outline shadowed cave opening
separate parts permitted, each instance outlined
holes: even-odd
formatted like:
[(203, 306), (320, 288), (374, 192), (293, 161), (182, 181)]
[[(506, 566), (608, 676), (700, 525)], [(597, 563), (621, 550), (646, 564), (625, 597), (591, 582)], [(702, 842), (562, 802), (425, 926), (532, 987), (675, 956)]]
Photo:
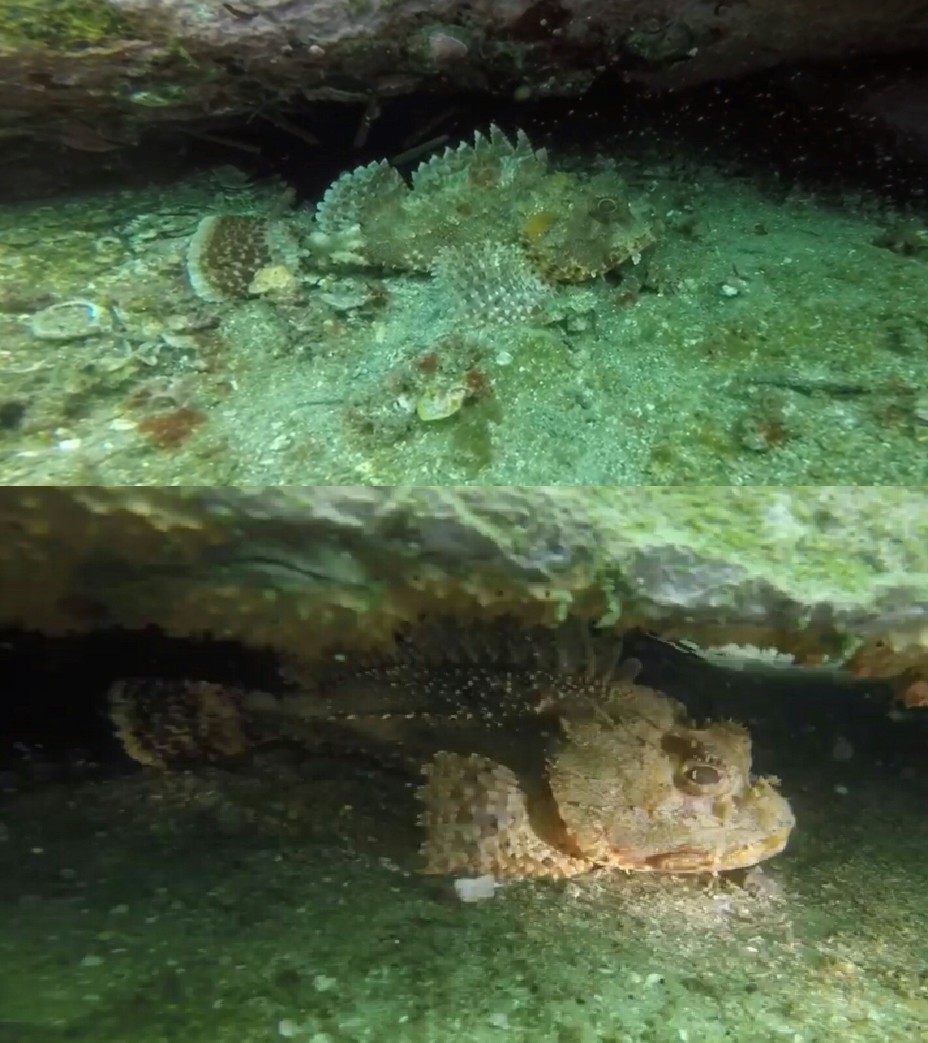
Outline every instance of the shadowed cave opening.
[[(278, 657), (273, 650), (252, 648), (233, 640), (173, 638), (154, 626), (141, 630), (110, 628), (83, 635), (53, 636), (11, 628), (0, 633), (0, 775), (3, 785), (48, 782), (121, 773), (135, 768), (114, 734), (107, 712), (106, 693), (114, 681), (127, 677), (200, 680), (281, 694), (291, 687), (282, 679)], [(855, 774), (890, 773), (904, 783), (922, 762), (928, 733), (928, 714), (894, 710), (891, 685), (877, 681), (855, 681), (838, 672), (798, 667), (724, 668), (644, 633), (634, 632), (623, 638), (625, 653), (643, 662), (639, 681), (681, 700), (695, 720), (731, 718), (745, 724), (753, 737), (754, 770), (781, 776), (788, 790), (791, 776), (801, 779), (809, 762), (833, 767), (837, 779), (853, 767)]]
[(107, 629), (84, 635), (48, 636), (34, 631), (12, 630), (0, 631), (0, 684), (5, 695), (0, 700), (0, 771), (24, 769), (27, 776), (48, 774), (52, 778), (65, 775), (125, 770), (132, 763), (122, 750), (107, 715), (106, 694), (113, 681), (130, 676), (152, 676), (167, 679), (195, 678), (229, 685), (272, 690), (281, 686), (273, 653), (252, 649), (232, 641), (172, 638), (154, 627), (141, 630)]
[(421, 92), (383, 100), (378, 117), (366, 125), (364, 104), (283, 101), (244, 116), (208, 117), (182, 124), (155, 123), (141, 130), (135, 146), (114, 146), (113, 151), (84, 152), (45, 140), (13, 139), (0, 166), (0, 195), (21, 198), (171, 180), (207, 168), (229, 164), (258, 179), (277, 175), (295, 190), (299, 201), (315, 201), (340, 172), (374, 160), (410, 157), (399, 169), (409, 169), (436, 150), (472, 139), (474, 131), (495, 122), (508, 132), (523, 128), (536, 145), (617, 155), (654, 147), (656, 160), (674, 155), (715, 163), (736, 176), (770, 180), (772, 190), (800, 187), (835, 192), (868, 190), (898, 202), (923, 202), (928, 146), (924, 134), (904, 131), (860, 99), (885, 85), (917, 78), (924, 57), (904, 54), (806, 66), (786, 66), (736, 80), (659, 93), (615, 73), (604, 73), (583, 96), (517, 100), (481, 92), (463, 93)]

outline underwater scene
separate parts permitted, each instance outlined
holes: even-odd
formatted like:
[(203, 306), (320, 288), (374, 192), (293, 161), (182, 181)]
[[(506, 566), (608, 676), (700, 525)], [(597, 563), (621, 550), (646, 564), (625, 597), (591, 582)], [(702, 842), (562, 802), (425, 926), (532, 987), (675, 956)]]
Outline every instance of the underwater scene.
[(0, 653), (6, 702), (0, 761), (0, 1039), (5, 1043), (182, 1043), (520, 1041), (524, 1043), (766, 1043), (770, 1041), (906, 1043), (928, 1039), (928, 940), (925, 717), (904, 709), (888, 682), (733, 650), (710, 657), (693, 646), (566, 621), (556, 628), (525, 627), (503, 619), (465, 626), (437, 619), (403, 629), (383, 652), (333, 654), (300, 671), (230, 643), (170, 640), (151, 631), (56, 638), (6, 631)]
[[(354, 122), (341, 116), (273, 116), (273, 138), (255, 139), (255, 125), (170, 138), (132, 160), (51, 150), (45, 167), (28, 158), (0, 172), (0, 481), (4, 484), (653, 484), (903, 484), (925, 480), (928, 437), (928, 240), (923, 163), (897, 166), (892, 144), (836, 111), (813, 115), (785, 89), (716, 87), (676, 98), (591, 99), (491, 106), (485, 101), (385, 114), (353, 147)], [(73, 154), (80, 177), (62, 175)]]
[(928, 1042), (928, 626), (928, 490), (901, 487), (697, 488), (378, 487), (355, 485), (251, 489), (75, 487), (0, 489), (0, 1024), (0, 1043), (723, 1043)]

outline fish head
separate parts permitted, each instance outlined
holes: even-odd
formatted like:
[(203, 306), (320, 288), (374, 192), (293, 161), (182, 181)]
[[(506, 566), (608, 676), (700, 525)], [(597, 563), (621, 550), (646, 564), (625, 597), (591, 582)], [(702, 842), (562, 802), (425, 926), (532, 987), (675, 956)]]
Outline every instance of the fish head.
[(794, 823), (794, 816), (775, 779), (751, 775), (751, 738), (745, 728), (732, 722), (714, 722), (698, 726), (689, 721), (681, 704), (660, 692), (637, 685), (625, 685), (594, 712), (563, 720), (564, 741), (548, 760), (548, 783), (572, 845), (582, 857), (601, 865), (631, 871), (673, 873), (711, 873), (751, 866), (783, 851)]

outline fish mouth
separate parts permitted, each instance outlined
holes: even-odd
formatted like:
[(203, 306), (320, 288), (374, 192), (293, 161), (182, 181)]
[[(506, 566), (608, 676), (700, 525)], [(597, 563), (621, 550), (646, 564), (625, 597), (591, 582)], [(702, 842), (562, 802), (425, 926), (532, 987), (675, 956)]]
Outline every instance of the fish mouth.
[(723, 851), (712, 851), (691, 847), (683, 847), (650, 855), (637, 857), (626, 851), (615, 850), (616, 863), (619, 868), (631, 871), (678, 874), (713, 873), (750, 867), (783, 852), (791, 830), (784, 828), (759, 840)]

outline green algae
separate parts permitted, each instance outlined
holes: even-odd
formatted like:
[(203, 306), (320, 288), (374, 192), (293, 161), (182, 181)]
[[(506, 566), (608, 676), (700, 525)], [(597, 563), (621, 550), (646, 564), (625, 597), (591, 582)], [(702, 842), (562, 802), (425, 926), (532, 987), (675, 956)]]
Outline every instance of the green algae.
[[(773, 489), (754, 488), (724, 489), (707, 486), (683, 488), (640, 488), (623, 493), (610, 490), (586, 490), (577, 495), (587, 503), (581, 514), (596, 519), (597, 545), (608, 559), (628, 562), (637, 549), (678, 548), (695, 559), (733, 569), (785, 591), (781, 581), (788, 576), (788, 596), (811, 605), (832, 599), (846, 603), (867, 591), (876, 594), (875, 579), (888, 590), (908, 577), (928, 576), (928, 554), (922, 510), (924, 489), (883, 488), (878, 491), (852, 487)], [(882, 572), (893, 558), (898, 568)]]
[(59, 50), (76, 50), (105, 45), (132, 36), (132, 20), (104, 0), (5, 0), (0, 9), (0, 39), (12, 44), (39, 44)]

